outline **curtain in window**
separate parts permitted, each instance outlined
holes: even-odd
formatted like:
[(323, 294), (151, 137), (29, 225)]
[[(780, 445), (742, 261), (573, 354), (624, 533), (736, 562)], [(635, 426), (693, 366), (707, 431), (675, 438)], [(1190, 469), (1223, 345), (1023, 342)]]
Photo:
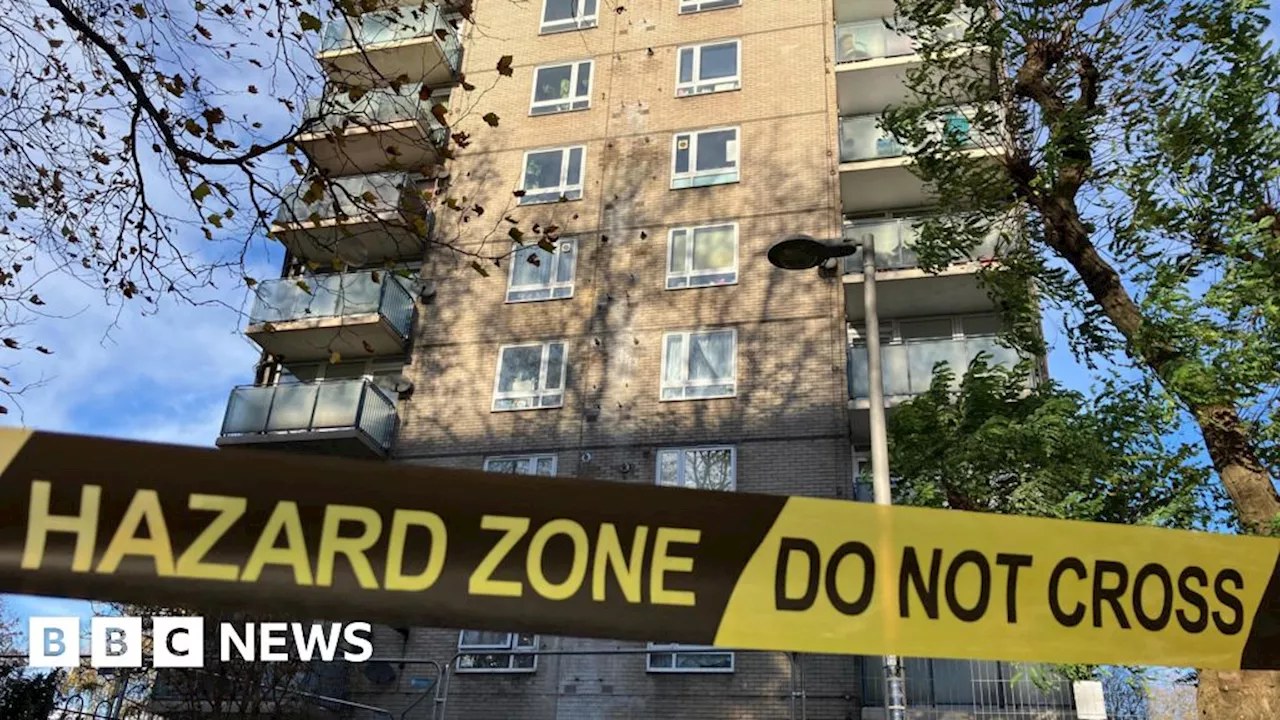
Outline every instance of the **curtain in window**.
[(721, 227), (697, 229), (694, 233), (694, 242), (692, 256), (692, 271), (701, 271), (725, 268), (731, 268), (734, 264), (735, 246), (733, 229), (730, 225)]
[[(542, 286), (550, 283), (553, 269), (553, 259), (552, 254), (535, 245), (530, 245), (516, 251), (512, 258), (513, 267), (511, 285), (516, 286)], [(530, 260), (536, 257), (536, 263)]]
[(502, 353), (501, 370), (498, 390), (502, 393), (514, 392), (533, 393), (538, 389), (537, 384), (541, 362), (542, 346), (527, 346), (529, 347), (508, 348)]
[(698, 382), (710, 383), (732, 379), (734, 364), (734, 339), (732, 333), (723, 332), (689, 336), (690, 343), (688, 369), (688, 379), (691, 383)]

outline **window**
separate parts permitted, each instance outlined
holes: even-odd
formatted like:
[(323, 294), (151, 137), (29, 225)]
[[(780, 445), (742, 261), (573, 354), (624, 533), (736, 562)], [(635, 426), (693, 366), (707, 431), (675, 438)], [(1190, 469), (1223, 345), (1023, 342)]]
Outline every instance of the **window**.
[(555, 476), (556, 472), (557, 459), (556, 455), (526, 455), (522, 456), (506, 456), (485, 458), (484, 471), (520, 475)]
[(536, 670), (538, 641), (538, 635), (484, 631), (464, 630), (460, 633), (458, 648), (460, 652), (469, 653), (458, 656), (456, 668), (458, 672), (532, 672)]
[(533, 91), (530, 115), (540, 115), (587, 109), (590, 105), (590, 91), (593, 72), (593, 61), (580, 62), (540, 67), (534, 71)]
[(711, 672), (726, 673), (734, 671), (734, 656), (733, 652), (716, 651), (709, 646), (675, 644), (676, 643), (649, 643), (650, 652), (647, 656), (647, 671), (652, 672)]
[(566, 364), (565, 343), (551, 342), (504, 346), (500, 347), (493, 407), (494, 411), (560, 407), (563, 403), (563, 393)]
[(667, 333), (664, 337), (664, 351), (662, 365), (661, 400), (676, 400), (733, 397), (736, 393), (736, 330)]
[(738, 128), (721, 128), (674, 135), (673, 147), (673, 171), (671, 187), (674, 189), (705, 186), (737, 182), (739, 178)]
[(694, 13), (700, 11), (739, 6), (742, 0), (680, 0), (679, 10), (680, 14)]
[(548, 251), (542, 244), (519, 247), (512, 255), (506, 302), (510, 303), (569, 298), (573, 297), (576, 259), (576, 239), (561, 239), (553, 244), (554, 251)]
[(544, 0), (541, 28), (541, 33), (548, 33), (590, 28), (597, 26), (597, 0)]
[(524, 176), (521, 190), (525, 193), (519, 198), (519, 204), (523, 205), (581, 199), (583, 192), (583, 160), (585, 146), (571, 147), (529, 152), (524, 155)]
[(740, 44), (737, 40), (680, 48), (678, 57), (676, 97), (740, 89), (741, 85), (739, 74), (740, 62)]
[(667, 289), (674, 289), (734, 284), (737, 280), (738, 244), (738, 227), (736, 223), (719, 225), (675, 228), (670, 231), (666, 283)]
[(658, 452), (656, 484), (662, 486), (709, 490), (732, 491), (736, 489), (735, 469), (736, 459), (734, 448), (729, 446), (662, 449)]

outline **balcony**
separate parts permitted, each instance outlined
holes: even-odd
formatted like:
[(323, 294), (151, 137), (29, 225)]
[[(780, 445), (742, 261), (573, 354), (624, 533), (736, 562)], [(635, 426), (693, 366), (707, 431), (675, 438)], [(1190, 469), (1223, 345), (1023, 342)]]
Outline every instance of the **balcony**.
[(304, 113), (305, 120), (316, 123), (315, 130), (298, 136), (298, 144), (317, 166), (331, 176), (372, 173), (391, 168), (417, 169), (429, 166), (439, 159), (440, 151), (448, 137), (447, 131), (431, 113), (429, 106), (419, 99), (420, 85), (407, 85), (399, 93), (387, 88), (374, 88), (353, 100), (348, 92), (309, 100)]
[(393, 7), (355, 16), (340, 16), (329, 22), (325, 28), (317, 57), (333, 79), (348, 85), (381, 86), (403, 76), (433, 87), (452, 84), (460, 66), (461, 44), (458, 34), (435, 5)]
[(299, 259), (329, 265), (336, 259), (355, 266), (421, 257), (433, 225), (433, 215), (426, 207), (415, 176), (408, 173), (376, 173), (335, 178), (329, 183), (302, 184), (286, 188), (272, 230), (272, 236), (281, 242)]
[[(835, 66), (838, 106), (841, 117), (880, 112), (901, 100), (907, 94), (906, 71), (920, 60), (915, 42), (905, 33), (889, 27), (895, 23), (891, 7), (887, 16), (840, 23), (835, 28)], [(962, 16), (957, 15), (952, 23), (943, 29), (940, 35), (946, 39), (962, 39), (967, 23)], [(988, 53), (974, 53), (975, 67), (985, 67)]]
[[(881, 114), (841, 117), (839, 129), (840, 151), (840, 177), (843, 208), (846, 213), (928, 205), (932, 203), (923, 182), (910, 170), (912, 149), (899, 142), (881, 126)], [(959, 106), (936, 123), (935, 133), (938, 138), (949, 137), (974, 156), (993, 155), (1000, 147), (996, 138), (980, 138), (972, 129), (970, 120), (977, 109)]]
[(291, 383), (268, 386), (242, 386), (232, 390), (217, 446), (246, 446), (292, 450), (360, 458), (385, 458), (390, 449), (398, 426), (396, 401), (370, 381), (364, 378), (304, 383)]
[(347, 358), (388, 356), (403, 353), (412, 329), (414, 303), (411, 293), (399, 277), (383, 270), (271, 280), (255, 287), (257, 295), (246, 334), (265, 350), (286, 364), (324, 360), (336, 352)]
[[(999, 232), (995, 230), (967, 256), (933, 275), (918, 269), (918, 260), (912, 248), (918, 235), (914, 218), (888, 218), (881, 220), (860, 221), (844, 227), (845, 242), (862, 243), (868, 235), (875, 237), (877, 280), (877, 299), (880, 314), (887, 317), (910, 317), (991, 311), (993, 304), (985, 289), (980, 286), (974, 273), (981, 263), (991, 261), (996, 255)], [(862, 287), (862, 252), (844, 258), (844, 275), (846, 315), (850, 322), (860, 323), (865, 315)]]

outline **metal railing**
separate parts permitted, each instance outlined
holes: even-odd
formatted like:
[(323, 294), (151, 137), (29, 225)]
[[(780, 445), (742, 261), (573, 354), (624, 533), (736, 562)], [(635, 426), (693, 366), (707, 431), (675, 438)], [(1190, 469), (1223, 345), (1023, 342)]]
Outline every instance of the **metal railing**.
[(377, 312), (405, 339), (410, 334), (414, 305), (412, 296), (398, 276), (384, 270), (370, 270), (361, 272), (321, 275), (302, 278), (283, 278), (262, 282), (255, 289), (257, 298), (250, 315), (250, 324), (282, 322), (314, 318), (338, 317)]
[[(840, 162), (851, 162), (905, 156), (914, 149), (901, 143), (890, 133), (881, 126), (881, 115), (850, 116), (839, 118)], [(933, 123), (932, 133), (938, 139), (946, 137), (961, 147), (977, 147), (981, 139), (972, 129), (972, 119), (977, 110), (966, 107), (959, 107)]]
[(358, 430), (384, 450), (389, 450), (398, 424), (396, 402), (368, 379), (351, 379), (305, 383), (291, 383), (268, 386), (240, 386), (232, 391), (221, 430), (222, 436), (276, 435), (341, 430)]
[(457, 71), (461, 50), (461, 43), (456, 30), (445, 18), (440, 8), (434, 5), (393, 7), (352, 17), (341, 15), (326, 23), (319, 48), (321, 53), (339, 52), (359, 48), (366, 50), (381, 44), (431, 37), (440, 45), (451, 69)]
[[(869, 234), (874, 236), (877, 270), (892, 270), (912, 268), (919, 266), (919, 260), (913, 249), (919, 234), (914, 217), (859, 221), (844, 227), (843, 236), (846, 241), (859, 243)], [(992, 232), (965, 257), (958, 257), (953, 262), (965, 262), (971, 260), (987, 260), (996, 257), (996, 246), (999, 235), (998, 230), (993, 228)], [(843, 273), (848, 274), (861, 274), (863, 266), (862, 252), (844, 258)]]
[(313, 196), (310, 183), (302, 183), (285, 188), (281, 195), (281, 204), (274, 222), (282, 225), (352, 217), (371, 214), (377, 215), (409, 208), (417, 204), (416, 176), (405, 172), (384, 172), (333, 178), (330, 184), (325, 184), (319, 198)]
[(417, 121), (429, 128), (432, 142), (437, 144), (443, 141), (445, 129), (419, 98), (421, 84), (405, 85), (400, 92), (387, 88), (370, 88), (353, 101), (349, 92), (337, 92), (308, 100), (304, 112), (304, 119), (316, 123), (325, 130), (333, 131), (356, 127), (370, 127), (406, 121)]
[[(1074, 696), (1070, 682), (1065, 679), (1046, 677), (1038, 684), (1032, 679), (1029, 667), (1018, 663), (971, 660), (947, 660), (924, 658), (905, 658), (908, 705), (914, 714), (928, 719), (959, 716), (977, 718), (1034, 718), (1038, 720), (1068, 720), (1076, 717)], [(864, 706), (873, 706), (883, 701), (883, 687), (876, 663), (867, 661), (863, 666), (862, 687)]]
[[(881, 343), (885, 397), (901, 397), (918, 395), (927, 391), (931, 385), (936, 364), (945, 361), (955, 375), (957, 384), (972, 360), (981, 352), (987, 353), (987, 363), (992, 366), (1012, 367), (1024, 358), (1016, 351), (998, 344), (996, 335), (978, 335), (961, 338), (935, 339), (908, 339), (899, 343)], [(848, 345), (848, 387), (850, 399), (869, 399), (869, 385), (867, 365), (867, 353), (865, 345), (855, 342)]]

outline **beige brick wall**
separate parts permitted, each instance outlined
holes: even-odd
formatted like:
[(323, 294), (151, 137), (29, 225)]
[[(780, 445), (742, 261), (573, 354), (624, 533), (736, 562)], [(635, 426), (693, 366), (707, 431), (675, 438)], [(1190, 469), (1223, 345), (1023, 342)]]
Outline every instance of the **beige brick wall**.
[[(521, 452), (554, 453), (560, 474), (618, 482), (654, 483), (656, 449), (716, 442), (735, 446), (738, 491), (848, 498), (851, 472), (845, 400), (844, 334), (839, 280), (773, 269), (764, 256), (771, 244), (793, 232), (834, 239), (839, 231), (835, 85), (829, 70), (832, 19), (830, 0), (744, 0), (742, 7), (681, 16), (675, 0), (601, 0), (599, 28), (538, 36), (542, 1), (478, 0), (464, 58), (465, 75), (477, 90), (453, 96), (455, 126), (472, 136), (451, 166), (451, 196), (485, 214), (441, 212), (440, 229), (450, 240), (471, 248), (506, 247), (509, 215), (525, 228), (553, 223), (580, 242), (573, 299), (506, 305), (506, 266), (481, 278), (463, 257), (438, 252), (423, 269), (438, 288), (434, 300), (420, 309), (409, 373), (416, 390), (401, 406), (402, 425), (395, 456), (403, 462), (480, 468), (485, 456)], [(781, 654), (741, 653), (732, 674), (647, 674), (644, 655), (543, 657), (535, 674), (459, 674), (450, 685), (447, 717), (484, 719), (709, 718), (788, 718), (792, 667)], [(729, 399), (660, 402), (659, 388), (663, 332), (714, 327), (738, 329), (737, 396)], [(490, 410), (499, 345), (547, 338), (566, 340), (569, 366), (563, 408), (495, 413)], [(739, 223), (738, 284), (670, 292), (664, 289), (667, 237), (671, 227), (729, 221)], [(740, 183), (706, 188), (669, 190), (673, 132), (728, 125), (740, 127)], [(519, 207), (511, 193), (520, 183), (524, 151), (570, 144), (586, 146), (584, 198), (568, 203)], [(674, 97), (678, 46), (736, 36), (742, 43), (741, 90), (689, 98)], [(854, 658), (807, 656), (794, 680), (805, 691), (809, 719), (857, 717), (857, 667)], [(538, 64), (593, 59), (592, 107), (586, 111), (530, 118), (532, 72)], [(458, 630), (414, 628), (407, 642), (396, 632), (379, 627), (375, 655), (448, 661), (457, 650)], [(398, 717), (421, 693), (410, 680), (435, 676), (429, 665), (406, 664), (393, 684), (375, 687), (357, 676), (352, 699), (391, 710)], [(642, 644), (545, 637), (547, 649), (643, 648)], [(512, 78), (499, 78), (494, 67), (503, 54), (514, 57)], [(499, 116), (499, 129), (489, 128), (479, 117), (490, 111)], [(432, 717), (424, 700), (409, 718)]]

